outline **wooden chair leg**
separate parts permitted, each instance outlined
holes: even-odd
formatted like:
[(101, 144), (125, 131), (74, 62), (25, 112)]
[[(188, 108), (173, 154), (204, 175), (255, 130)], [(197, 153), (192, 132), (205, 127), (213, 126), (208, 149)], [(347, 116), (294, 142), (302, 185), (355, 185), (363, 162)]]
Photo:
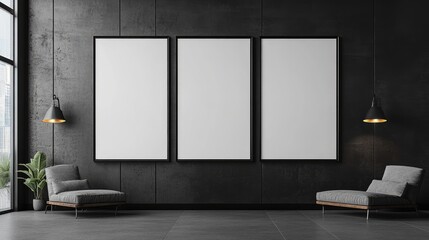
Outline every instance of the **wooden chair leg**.
[(76, 206), (75, 211), (75, 217), (77, 220), (78, 216), (78, 208)]
[[(49, 205), (47, 204), (45, 207), (45, 213), (46, 215), (47, 211)], [(52, 205), (51, 208), (52, 210)]]
[(325, 212), (325, 207), (326, 206), (322, 205), (322, 213), (324, 216)]
[(368, 220), (369, 219), (370, 211), (371, 210), (367, 209), (367, 214), (366, 219)]

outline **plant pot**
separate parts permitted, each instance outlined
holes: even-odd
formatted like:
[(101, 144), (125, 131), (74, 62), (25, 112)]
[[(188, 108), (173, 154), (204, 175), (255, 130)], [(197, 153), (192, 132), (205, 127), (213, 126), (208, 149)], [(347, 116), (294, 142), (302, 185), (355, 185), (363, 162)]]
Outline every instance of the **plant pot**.
[(33, 209), (36, 211), (40, 211), (44, 210), (45, 206), (45, 201), (43, 200), (37, 199), (33, 199)]

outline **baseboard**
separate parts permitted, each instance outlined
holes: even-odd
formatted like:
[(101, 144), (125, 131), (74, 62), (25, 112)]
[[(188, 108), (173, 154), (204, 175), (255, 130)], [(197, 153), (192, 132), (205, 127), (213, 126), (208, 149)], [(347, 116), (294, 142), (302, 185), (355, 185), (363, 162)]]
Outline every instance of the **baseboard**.
[(314, 204), (127, 204), (122, 207), (122, 209), (135, 210), (310, 210), (321, 209), (321, 207)]
[(421, 210), (429, 210), (429, 204), (418, 204), (418, 209)]
[[(125, 204), (120, 207), (120, 209), (125, 210), (310, 210), (321, 209), (321, 207), (314, 204), (221, 204), (215, 203), (217, 204)], [(21, 210), (31, 210), (33, 209), (32, 205), (26, 204)], [(57, 206), (54, 208), (58, 209), (71, 210), (68, 208), (62, 208)], [(101, 209), (104, 207), (100, 207)]]
[[(314, 204), (125, 204), (119, 209), (128, 210), (320, 210), (321, 206)], [(18, 210), (32, 210), (32, 205), (27, 204)], [(419, 206), (419, 210), (429, 210), (429, 205), (423, 204)], [(328, 208), (333, 209), (338, 209), (347, 210), (346, 208), (330, 207)], [(64, 210), (69, 210), (71, 209), (64, 208)]]

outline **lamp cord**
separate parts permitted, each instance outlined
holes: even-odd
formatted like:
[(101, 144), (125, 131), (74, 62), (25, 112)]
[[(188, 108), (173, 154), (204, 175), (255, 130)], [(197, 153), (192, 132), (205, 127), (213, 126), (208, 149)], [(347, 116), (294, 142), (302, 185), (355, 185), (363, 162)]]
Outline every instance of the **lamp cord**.
[(376, 77), (376, 43), (375, 44), (376, 38), (376, 32), (375, 27), (376, 29), (375, 22), (375, 1), (377, 0), (373, 0), (373, 94), (375, 97)]
[[(52, 0), (52, 92), (54, 97), (55, 95), (55, 27), (54, 29), (55, 23), (54, 21), (55, 17), (55, 0)], [(55, 165), (55, 156), (54, 158), (55, 150), (55, 124), (52, 124), (52, 157), (52, 165)], [(56, 100), (53, 100), (53, 104), (55, 101)]]
[[(376, 104), (377, 103), (376, 94), (375, 96), (376, 78), (376, 42), (375, 44), (376, 38), (376, 33), (375, 26), (376, 28), (375, 21), (375, 1), (377, 0), (373, 0), (373, 102), (374, 100)], [(375, 179), (375, 133), (376, 127), (374, 123), (373, 125), (372, 149), (373, 167), (373, 179)]]

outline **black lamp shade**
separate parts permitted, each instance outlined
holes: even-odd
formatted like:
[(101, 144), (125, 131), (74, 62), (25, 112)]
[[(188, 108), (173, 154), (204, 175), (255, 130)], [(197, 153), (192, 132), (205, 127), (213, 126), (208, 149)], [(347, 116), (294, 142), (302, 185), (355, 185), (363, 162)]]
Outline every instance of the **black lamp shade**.
[[(63, 114), (59, 104), (59, 100), (54, 94), (53, 103), (51, 107), (50, 107), (46, 113), (42, 122), (49, 123), (62, 123), (66, 122), (66, 121)], [(55, 101), (57, 101), (58, 102), (58, 106), (56, 106)]]
[(365, 118), (363, 121), (363, 122), (368, 123), (383, 123), (387, 122), (387, 119), (381, 107), (377, 103), (376, 97), (374, 96), (371, 107), (367, 113)]
[(66, 121), (62, 112), (60, 108), (52, 105), (48, 110), (45, 115), (44, 119), (41, 121), (48, 123), (62, 123)]

